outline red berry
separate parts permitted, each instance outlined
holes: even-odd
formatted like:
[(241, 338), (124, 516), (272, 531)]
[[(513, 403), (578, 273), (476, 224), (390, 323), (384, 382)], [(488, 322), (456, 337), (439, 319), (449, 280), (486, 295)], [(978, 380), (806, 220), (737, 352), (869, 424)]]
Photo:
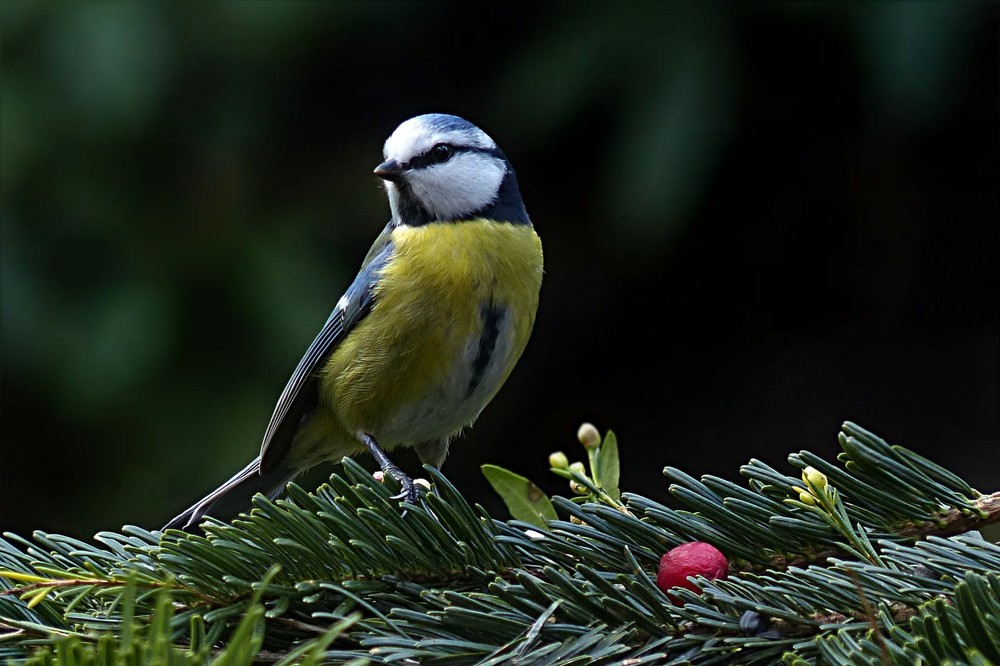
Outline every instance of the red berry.
[[(673, 587), (682, 587), (700, 593), (700, 589), (693, 583), (686, 579), (690, 576), (702, 576), (709, 579), (725, 578), (728, 574), (728, 562), (723, 554), (711, 544), (700, 542), (692, 542), (675, 547), (663, 555), (660, 562), (657, 579), (657, 586), (665, 593)], [(683, 602), (673, 595), (668, 595), (669, 600), (677, 606)]]

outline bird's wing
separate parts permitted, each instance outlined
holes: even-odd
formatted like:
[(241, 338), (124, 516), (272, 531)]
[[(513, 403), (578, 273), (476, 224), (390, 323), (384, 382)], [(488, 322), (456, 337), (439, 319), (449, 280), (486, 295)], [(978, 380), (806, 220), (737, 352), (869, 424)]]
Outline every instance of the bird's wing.
[(324, 325), (305, 353), (289, 380), (278, 400), (263, 439), (260, 457), (260, 474), (266, 474), (275, 470), (287, 454), (303, 417), (312, 411), (319, 402), (317, 372), (335, 348), (368, 313), (374, 302), (374, 294), (379, 272), (391, 256), (393, 249), (391, 241), (392, 222), (390, 222), (376, 240), (365, 259), (357, 276), (335, 307)]

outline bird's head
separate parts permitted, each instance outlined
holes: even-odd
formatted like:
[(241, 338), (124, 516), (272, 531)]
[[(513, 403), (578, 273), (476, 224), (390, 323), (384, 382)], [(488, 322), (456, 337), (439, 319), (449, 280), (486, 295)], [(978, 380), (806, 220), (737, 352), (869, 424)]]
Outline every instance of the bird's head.
[(452, 221), (487, 215), (499, 207), (506, 211), (513, 203), (527, 221), (512, 167), (495, 142), (480, 128), (457, 116), (442, 114), (426, 114), (409, 119), (400, 125), (384, 143), (384, 161), (373, 172), (385, 181), (394, 219), (401, 224), (415, 225), (436, 221)]

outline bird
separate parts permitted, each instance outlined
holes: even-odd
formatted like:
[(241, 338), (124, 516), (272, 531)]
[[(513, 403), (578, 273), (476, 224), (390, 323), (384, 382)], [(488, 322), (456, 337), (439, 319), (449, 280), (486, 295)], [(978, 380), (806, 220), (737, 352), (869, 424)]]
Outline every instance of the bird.
[(249, 509), (257, 492), (274, 499), (293, 478), (314, 465), (369, 451), (384, 473), (396, 479), (403, 491), (393, 499), (418, 500), (414, 481), (389, 459), (387, 451), (412, 446), (422, 463), (441, 468), (453, 439), (473, 423), (503, 385), (526, 347), (535, 322), (543, 274), (543, 247), (525, 208), (513, 166), (496, 142), (475, 124), (453, 114), (431, 113), (406, 119), (385, 139), (382, 162), (373, 170), (386, 191), (391, 217), (366, 255), (357, 274), (302, 357), (280, 395), (263, 437), (259, 455), (230, 479), (164, 526), (195, 533), (206, 516), (226, 521)]

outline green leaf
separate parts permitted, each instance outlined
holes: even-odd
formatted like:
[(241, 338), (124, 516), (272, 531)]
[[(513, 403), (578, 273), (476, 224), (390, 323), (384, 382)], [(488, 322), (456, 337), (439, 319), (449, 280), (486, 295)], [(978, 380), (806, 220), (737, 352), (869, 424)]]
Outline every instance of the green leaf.
[(617, 501), (621, 499), (619, 484), (620, 474), (620, 466), (618, 448), (616, 437), (609, 429), (599, 450), (599, 477), (597, 481), (607, 494)]
[(529, 523), (546, 529), (546, 521), (556, 519), (557, 515), (549, 499), (539, 487), (527, 478), (495, 465), (483, 465), (481, 468), (484, 475), (493, 488), (501, 497), (514, 519)]

